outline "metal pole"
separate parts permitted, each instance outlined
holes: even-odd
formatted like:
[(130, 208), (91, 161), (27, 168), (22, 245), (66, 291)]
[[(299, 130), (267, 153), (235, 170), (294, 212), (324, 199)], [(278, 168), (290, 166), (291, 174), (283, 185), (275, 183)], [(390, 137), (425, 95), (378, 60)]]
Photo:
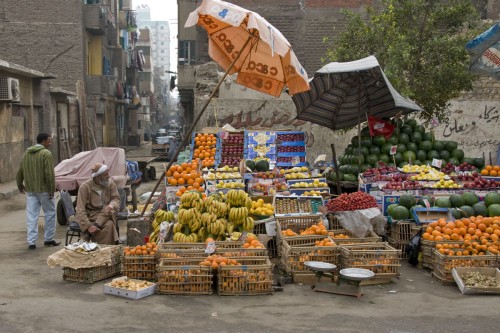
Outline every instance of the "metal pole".
[(339, 167), (337, 162), (335, 146), (334, 144), (331, 144), (332, 156), (333, 157), (334, 169), (336, 176), (337, 194), (339, 195), (342, 193), (340, 180), (340, 176)]
[[(189, 129), (186, 133), (182, 142), (178, 147), (174, 155), (165, 169), (168, 170), (172, 166), (174, 162), (177, 158), (183, 146), (187, 144), (193, 131), (209, 104), (213, 97), (218, 91), (220, 86), (228, 74), (243, 52), (243, 51), (251, 40), (253, 36), (250, 36), (245, 43), (241, 49), (238, 53), (233, 61), (219, 81), (213, 92), (211, 94), (203, 107), (198, 115)], [(159, 186), (165, 176), (166, 172), (163, 172), (161, 176), (158, 180), (147, 201), (141, 213), (141, 217), (143, 216), (155, 192)]]

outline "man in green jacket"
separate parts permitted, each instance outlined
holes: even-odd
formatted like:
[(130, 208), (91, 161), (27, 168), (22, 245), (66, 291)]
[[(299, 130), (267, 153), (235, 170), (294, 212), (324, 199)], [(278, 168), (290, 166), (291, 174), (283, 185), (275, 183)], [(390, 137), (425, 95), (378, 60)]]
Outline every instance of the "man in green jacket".
[(44, 246), (57, 246), (61, 243), (54, 240), (56, 225), (56, 210), (54, 197), (55, 187), (55, 178), (53, 156), (49, 149), (52, 142), (52, 137), (46, 133), (40, 133), (37, 137), (37, 144), (28, 148), (24, 154), (16, 178), (18, 188), (21, 193), (26, 193), (27, 197), (26, 205), (27, 227), (27, 240), (29, 249), (36, 249), (36, 243), (38, 236), (38, 219), (42, 207), (45, 215), (44, 236)]

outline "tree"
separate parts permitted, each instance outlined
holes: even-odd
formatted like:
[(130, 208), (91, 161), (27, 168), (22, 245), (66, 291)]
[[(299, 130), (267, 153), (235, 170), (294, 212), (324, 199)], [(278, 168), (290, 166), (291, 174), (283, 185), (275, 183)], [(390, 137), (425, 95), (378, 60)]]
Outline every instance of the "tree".
[(375, 54), (390, 81), (401, 94), (412, 99), (426, 111), (418, 115), (426, 121), (436, 117), (439, 121), (446, 120), (445, 113), (449, 107), (449, 101), (458, 96), (461, 92), (471, 90), (474, 77), (469, 71), (469, 57), (464, 47), (467, 41), (473, 38), (479, 30), (480, 20), (471, 0), (383, 0), (382, 10), (368, 8), (366, 21), (360, 15), (349, 11), (343, 12), (347, 22), (346, 29), (330, 47), (327, 52), (326, 62), (335, 61), (351, 61)]

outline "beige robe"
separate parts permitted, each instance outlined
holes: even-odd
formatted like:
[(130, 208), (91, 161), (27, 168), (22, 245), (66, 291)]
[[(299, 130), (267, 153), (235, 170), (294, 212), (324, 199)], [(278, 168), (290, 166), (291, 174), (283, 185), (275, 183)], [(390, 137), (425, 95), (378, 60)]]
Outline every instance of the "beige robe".
[(120, 197), (116, 185), (110, 177), (108, 186), (104, 188), (94, 183), (93, 179), (90, 179), (81, 185), (78, 192), (76, 211), (76, 220), (79, 224), (82, 231), (85, 232), (92, 224), (96, 224), (100, 230), (92, 235), (91, 240), (99, 244), (115, 245), (119, 238), (116, 227), (116, 214), (109, 215), (104, 213), (104, 208), (108, 205), (113, 206), (115, 212), (118, 212), (120, 207)]

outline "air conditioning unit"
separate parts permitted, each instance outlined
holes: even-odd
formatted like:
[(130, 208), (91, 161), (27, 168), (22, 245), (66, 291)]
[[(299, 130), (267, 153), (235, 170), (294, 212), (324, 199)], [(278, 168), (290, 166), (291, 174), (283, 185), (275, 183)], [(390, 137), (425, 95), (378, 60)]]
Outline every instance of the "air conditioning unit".
[(20, 97), (19, 80), (14, 78), (4, 77), (0, 77), (0, 101), (7, 101), (17, 103), (21, 102), (20, 101)]

